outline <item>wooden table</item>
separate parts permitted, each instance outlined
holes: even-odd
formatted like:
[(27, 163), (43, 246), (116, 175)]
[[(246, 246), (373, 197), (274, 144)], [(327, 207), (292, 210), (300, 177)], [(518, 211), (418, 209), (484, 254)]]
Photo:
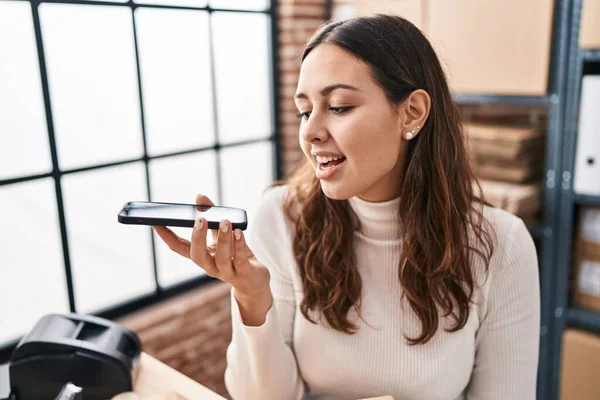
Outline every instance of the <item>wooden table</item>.
[(112, 398), (112, 400), (220, 400), (226, 399), (195, 381), (191, 379), (146, 353), (142, 352), (140, 356), (139, 365), (135, 374), (133, 392), (123, 393)]
[[(140, 355), (139, 365), (134, 382), (134, 392), (125, 393), (112, 398), (112, 400), (224, 400), (226, 399), (156, 359), (146, 353)], [(394, 400), (392, 396), (375, 397), (361, 400)]]

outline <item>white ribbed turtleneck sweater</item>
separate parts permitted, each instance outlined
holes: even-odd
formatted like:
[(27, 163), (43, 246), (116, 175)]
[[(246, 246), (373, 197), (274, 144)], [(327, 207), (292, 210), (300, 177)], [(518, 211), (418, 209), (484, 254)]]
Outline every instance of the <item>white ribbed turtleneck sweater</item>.
[[(496, 231), (497, 239), (487, 278), (478, 259), (472, 264), (481, 286), (476, 289), (469, 319), (465, 327), (458, 332), (448, 333), (441, 328), (426, 345), (409, 345), (403, 336), (415, 337), (420, 331), (420, 322), (406, 303), (401, 302), (402, 290), (397, 276), (401, 249), (400, 230), (397, 220), (398, 200), (372, 204), (355, 197), (349, 201), (360, 220), (361, 229), (354, 234), (357, 263), (362, 279), (362, 321), (351, 310), (349, 317), (360, 327), (357, 333), (350, 335), (307, 321), (299, 310), (302, 294), (301, 281), (291, 248), (292, 231), (282, 209), (285, 186), (269, 190), (250, 226), (248, 242), (258, 259), (270, 269), (274, 303), (263, 326), (252, 327), (243, 325), (235, 299), (232, 294), (233, 338), (227, 353), (228, 365), (225, 376), (227, 388), (235, 400), (296, 400), (304, 398), (333, 399), (357, 399), (391, 394), (395, 400), (534, 400), (535, 395), (539, 334), (539, 292), (537, 255), (531, 236), (521, 220), (501, 210), (485, 207), (484, 214)], [(449, 321), (440, 316), (440, 327), (449, 326)]]

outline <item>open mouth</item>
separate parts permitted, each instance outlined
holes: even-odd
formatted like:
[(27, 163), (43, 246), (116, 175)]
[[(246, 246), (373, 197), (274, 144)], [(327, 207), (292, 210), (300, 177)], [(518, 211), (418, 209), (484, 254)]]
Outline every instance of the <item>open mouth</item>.
[(319, 168), (326, 169), (332, 168), (339, 165), (345, 161), (346, 157), (342, 156), (336, 157), (326, 157), (316, 156), (316, 160), (318, 164)]
[(341, 155), (337, 156), (320, 156), (316, 155), (317, 166), (316, 171), (316, 178), (323, 180), (332, 179), (338, 172), (343, 166), (347, 158)]

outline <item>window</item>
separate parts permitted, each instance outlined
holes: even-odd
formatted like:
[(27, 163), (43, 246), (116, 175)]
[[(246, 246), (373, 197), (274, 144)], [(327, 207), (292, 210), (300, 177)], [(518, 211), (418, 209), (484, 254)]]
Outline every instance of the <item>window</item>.
[[(217, 203), (246, 208), (250, 221), (264, 189), (277, 175), (276, 152), (273, 10), (265, 0), (242, 1), (222, 0), (109, 0), (91, 4), (85, 0), (0, 0), (0, 97), (0, 207), (3, 211), (0, 247), (0, 349), (9, 349), (43, 314), (73, 312), (115, 316), (169, 296), (208, 280), (202, 270), (168, 250), (148, 227), (120, 225), (116, 216), (124, 203), (133, 199), (193, 203), (196, 193), (206, 194)], [(190, 229), (175, 229), (178, 233), (189, 237)]]

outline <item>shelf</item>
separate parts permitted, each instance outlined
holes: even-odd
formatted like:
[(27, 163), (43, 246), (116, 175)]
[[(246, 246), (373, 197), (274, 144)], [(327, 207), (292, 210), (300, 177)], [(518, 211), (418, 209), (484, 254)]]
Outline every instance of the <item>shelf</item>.
[(589, 50), (584, 50), (584, 59), (585, 61), (589, 61), (600, 62), (600, 49), (587, 49)]
[(592, 195), (574, 194), (574, 201), (577, 205), (590, 206), (599, 206), (600, 208), (600, 195)]
[(530, 106), (544, 106), (548, 104), (548, 96), (522, 96), (500, 95), (463, 94), (454, 94), (453, 97), (457, 103), (468, 105), (487, 104), (512, 104)]
[(589, 310), (578, 308), (570, 308), (567, 312), (566, 318), (568, 326), (579, 328), (596, 333), (600, 333), (600, 313)]
[(541, 223), (539, 223), (528, 228), (531, 235), (534, 239), (541, 239), (545, 237), (550, 235), (551, 233), (549, 229), (547, 231), (546, 226), (545, 226)]

